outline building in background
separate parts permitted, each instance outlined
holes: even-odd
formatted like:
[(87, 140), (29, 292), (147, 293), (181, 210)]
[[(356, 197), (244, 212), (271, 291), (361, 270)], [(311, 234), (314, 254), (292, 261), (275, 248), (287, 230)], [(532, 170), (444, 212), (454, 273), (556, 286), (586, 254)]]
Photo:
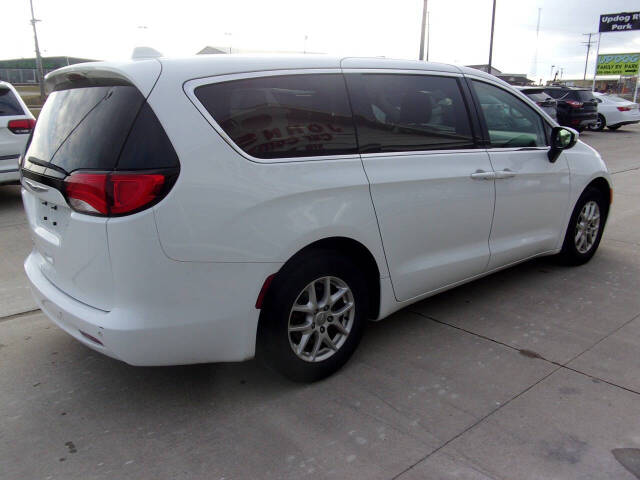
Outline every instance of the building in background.
[(533, 80), (528, 79), (526, 74), (512, 73), (503, 73), (498, 69), (494, 67), (489, 68), (489, 64), (482, 64), (478, 65), (467, 65), (467, 67), (476, 69), (495, 76), (508, 83), (512, 85), (519, 86), (524, 86), (531, 85), (535, 83)]
[[(36, 63), (35, 58), (23, 58), (19, 59), (0, 60), (0, 80), (6, 81), (13, 84), (37, 84)], [(42, 62), (45, 75), (50, 72), (64, 66), (80, 63), (96, 61), (90, 59), (62, 56), (56, 57), (43, 57)]]

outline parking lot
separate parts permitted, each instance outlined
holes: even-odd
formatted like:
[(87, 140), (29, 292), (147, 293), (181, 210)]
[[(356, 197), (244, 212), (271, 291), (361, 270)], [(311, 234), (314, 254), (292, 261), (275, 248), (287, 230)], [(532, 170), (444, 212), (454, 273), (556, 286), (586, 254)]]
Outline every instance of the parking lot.
[(32, 246), (17, 187), (0, 187), (0, 479), (95, 479), (130, 478), (183, 479), (308, 478), (419, 479), (640, 479), (640, 160), (640, 125), (612, 131), (582, 133), (581, 138), (601, 153), (613, 175), (614, 204), (600, 249), (590, 264), (575, 268), (561, 267), (548, 258), (532, 261), (428, 299), (370, 326), (359, 349), (345, 368), (328, 380), (309, 385), (292, 384), (256, 362), (160, 368), (135, 368), (93, 352), (58, 329), (35, 309), (21, 265)]

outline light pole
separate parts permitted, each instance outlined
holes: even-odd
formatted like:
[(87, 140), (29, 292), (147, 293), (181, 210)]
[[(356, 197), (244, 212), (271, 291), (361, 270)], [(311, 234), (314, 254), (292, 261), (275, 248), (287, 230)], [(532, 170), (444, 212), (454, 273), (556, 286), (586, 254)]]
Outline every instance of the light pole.
[(423, 10), (422, 15), (421, 34), (420, 45), (419, 56), (419, 60), (424, 60), (424, 56), (425, 34), (426, 25), (427, 9), (427, 0), (423, 0)]
[(491, 74), (492, 64), (493, 43), (494, 33), (495, 18), (496, 4), (496, 0), (493, 0), (493, 4), (492, 17), (491, 26), (490, 45), (489, 56), (488, 67), (488, 71), (487, 73)]
[(40, 21), (35, 18), (33, 6), (33, 2), (34, 1), (30, 0), (31, 16), (31, 22), (34, 34), (34, 38), (36, 59), (36, 65), (38, 74), (38, 78), (40, 89), (40, 93), (41, 101), (44, 102), (45, 95), (44, 86), (44, 75), (41, 56), (38, 42), (36, 26), (36, 22)]
[(229, 54), (233, 53), (232, 52), (232, 33), (230, 32), (225, 32), (224, 35), (228, 37), (229, 37)]
[(552, 65), (550, 71), (550, 76), (552, 80), (553, 78), (553, 70), (555, 67), (555, 65)]

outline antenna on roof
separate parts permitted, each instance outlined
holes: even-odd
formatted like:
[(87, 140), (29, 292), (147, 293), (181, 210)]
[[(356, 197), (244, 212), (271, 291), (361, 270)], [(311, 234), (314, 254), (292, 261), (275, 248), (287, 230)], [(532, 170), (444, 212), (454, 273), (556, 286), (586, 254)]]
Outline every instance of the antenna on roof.
[(132, 60), (138, 60), (156, 58), (163, 57), (162, 53), (150, 47), (135, 47), (132, 54)]

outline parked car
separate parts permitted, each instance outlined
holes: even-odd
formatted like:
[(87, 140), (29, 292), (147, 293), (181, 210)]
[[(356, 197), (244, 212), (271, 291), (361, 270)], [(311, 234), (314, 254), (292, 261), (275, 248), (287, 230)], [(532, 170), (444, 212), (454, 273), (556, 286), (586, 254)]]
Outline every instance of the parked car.
[(164, 365), (246, 360), (256, 352), (291, 379), (309, 381), (329, 375), (346, 362), (356, 348), (368, 319), (379, 320), (414, 302), (533, 257), (555, 254), (571, 265), (587, 262), (597, 250), (609, 210), (611, 189), (608, 172), (598, 153), (578, 140), (575, 130), (558, 126), (528, 98), (497, 78), (471, 69), (425, 62), (319, 56), (257, 57), (222, 55), (183, 59), (149, 59), (126, 63), (88, 63), (63, 68), (47, 75), (47, 88), (52, 92), (42, 110), (22, 166), (23, 201), (35, 245), (24, 266), (39, 307), (55, 323), (86, 346), (133, 365)]
[(543, 90), (557, 101), (557, 118), (560, 125), (569, 126), (581, 131), (593, 124), (597, 123), (597, 103), (593, 94), (589, 89), (559, 86), (549, 86)]
[(594, 93), (598, 106), (598, 117), (597, 122), (589, 127), (592, 130), (599, 131), (603, 130), (605, 126), (612, 130), (616, 130), (624, 125), (640, 123), (640, 111), (637, 103), (632, 102), (620, 97), (614, 95), (598, 93)]
[(555, 99), (545, 92), (544, 87), (518, 87), (519, 90), (533, 101), (552, 118), (557, 121), (557, 103)]
[(35, 124), (35, 119), (12, 85), (6, 82), (0, 81), (0, 185), (15, 183), (19, 183), (19, 168), (18, 159), (25, 149), (28, 138)]

